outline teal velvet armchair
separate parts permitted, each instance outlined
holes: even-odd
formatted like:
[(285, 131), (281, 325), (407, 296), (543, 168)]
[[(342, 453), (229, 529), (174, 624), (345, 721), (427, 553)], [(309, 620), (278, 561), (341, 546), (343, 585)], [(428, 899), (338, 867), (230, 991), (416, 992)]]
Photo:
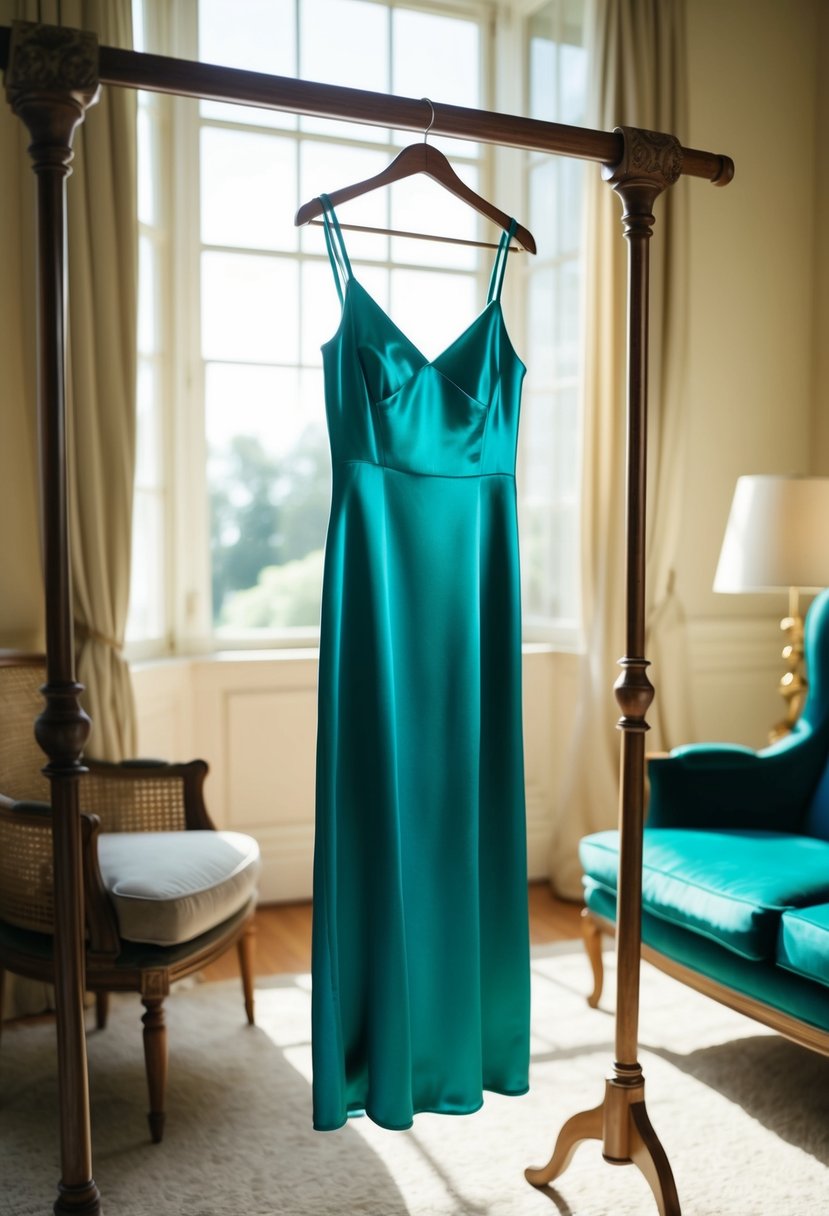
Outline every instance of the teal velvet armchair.
[[(644, 837), (642, 917), (642, 955), (684, 982), (825, 1054), (829, 1054), (829, 592), (823, 592), (812, 604), (806, 619), (805, 651), (810, 691), (801, 717), (791, 735), (760, 751), (728, 745), (688, 745), (649, 761), (650, 799)], [(584, 838), (580, 847), (585, 887), (585, 940), (594, 970), (593, 1005), (601, 993), (601, 933), (614, 932), (618, 858), (618, 832), (600, 832)]]

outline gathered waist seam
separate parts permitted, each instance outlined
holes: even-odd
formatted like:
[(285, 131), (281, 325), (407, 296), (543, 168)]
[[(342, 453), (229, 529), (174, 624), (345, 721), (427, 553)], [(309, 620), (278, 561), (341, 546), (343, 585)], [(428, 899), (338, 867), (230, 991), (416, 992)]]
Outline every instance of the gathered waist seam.
[(403, 476), (437, 478), (453, 480), (476, 480), (486, 478), (501, 477), (514, 480), (516, 475), (512, 472), (499, 471), (484, 473), (459, 474), (443, 473), (434, 473), (403, 469), (369, 460), (350, 459), (333, 462), (333, 468), (353, 466), (366, 466)]

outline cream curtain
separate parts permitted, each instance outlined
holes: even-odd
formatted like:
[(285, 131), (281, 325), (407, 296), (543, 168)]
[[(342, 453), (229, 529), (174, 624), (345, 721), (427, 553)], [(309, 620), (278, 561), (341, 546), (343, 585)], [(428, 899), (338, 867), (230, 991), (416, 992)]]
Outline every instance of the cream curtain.
[[(136, 126), (134, 90), (108, 88), (79, 133), (68, 207), (70, 323), (69, 359), (70, 461), (69, 505), (78, 679), (86, 686), (85, 705), (94, 723), (87, 752), (99, 759), (116, 760), (135, 753), (135, 713), (128, 667), (121, 654), (129, 600), (132, 512), (135, 452), (136, 318), (137, 301)], [(95, 30), (103, 44), (132, 46), (131, 0), (60, 0), (61, 23)]]
[[(581, 871), (576, 850), (581, 835), (615, 825), (618, 812), (619, 760), (618, 710), (611, 690), (624, 649), (624, 514), (627, 248), (622, 236), (620, 202), (597, 170), (588, 174), (586, 233), (587, 265), (585, 299), (586, 330), (582, 523), (582, 586), (586, 649), (580, 672), (573, 742), (551, 852), (550, 881), (557, 892), (568, 898), (581, 897)], [(653, 728), (647, 743), (652, 750), (693, 738), (689, 707), (684, 619), (673, 581), (685, 476), (683, 438), (687, 408), (685, 393), (687, 259), (686, 180), (682, 179), (657, 201), (651, 252), (649, 456), (646, 656), (652, 660), (651, 677), (658, 693), (647, 719)], [(684, 0), (588, 0), (586, 30), (591, 63), (588, 126), (605, 129), (628, 125), (673, 133), (687, 143), (687, 109), (684, 55)]]
[[(136, 225), (136, 165), (135, 98), (131, 90), (108, 89), (75, 136), (75, 157), (68, 192), (70, 329), (68, 405), (70, 416), (69, 510), (79, 678), (87, 686), (86, 705), (95, 723), (88, 752), (100, 758), (118, 759), (134, 749), (134, 715), (128, 670), (120, 655), (128, 601), (135, 435)], [(0, 555), (6, 574), (0, 614), (0, 645), (36, 649), (43, 647), (43, 595), (39, 541), (36, 447), (33, 224), (34, 184), (25, 128), (6, 106), (0, 106), (0, 149), (3, 184), (0, 193), (0, 223), (4, 238), (4, 273), (0, 280), (0, 323), (3, 369), (3, 442), (0, 446), (0, 503), (6, 523), (0, 541)], [(0, 24), (21, 18), (96, 30), (103, 44), (132, 46), (131, 0), (0, 0)], [(46, 1007), (50, 999), (44, 987), (8, 976), (3, 1015), (12, 1016)]]

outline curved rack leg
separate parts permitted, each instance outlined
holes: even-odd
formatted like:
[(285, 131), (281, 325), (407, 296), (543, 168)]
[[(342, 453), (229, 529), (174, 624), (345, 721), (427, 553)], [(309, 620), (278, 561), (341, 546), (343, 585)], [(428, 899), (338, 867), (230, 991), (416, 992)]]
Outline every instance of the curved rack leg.
[(566, 1121), (560, 1132), (550, 1161), (544, 1166), (525, 1170), (526, 1180), (536, 1187), (544, 1187), (564, 1172), (580, 1144), (588, 1140), (601, 1140), (603, 1156), (610, 1165), (635, 1164), (646, 1179), (654, 1195), (660, 1216), (682, 1216), (673, 1175), (665, 1152), (649, 1120), (644, 1101), (644, 1079), (632, 1070), (631, 1075), (619, 1075), (607, 1078), (604, 1102), (596, 1108), (575, 1115)]
[(630, 1158), (649, 1183), (655, 1198), (660, 1216), (680, 1216), (680, 1206), (675, 1183), (667, 1155), (650, 1122), (644, 1102), (632, 1104), (629, 1109), (630, 1123)]
[(552, 1156), (546, 1166), (526, 1169), (525, 1176), (528, 1182), (537, 1187), (546, 1185), (565, 1171), (578, 1147), (587, 1140), (603, 1140), (603, 1120), (604, 1108), (603, 1104), (593, 1109), (578, 1113), (566, 1121), (559, 1134)]

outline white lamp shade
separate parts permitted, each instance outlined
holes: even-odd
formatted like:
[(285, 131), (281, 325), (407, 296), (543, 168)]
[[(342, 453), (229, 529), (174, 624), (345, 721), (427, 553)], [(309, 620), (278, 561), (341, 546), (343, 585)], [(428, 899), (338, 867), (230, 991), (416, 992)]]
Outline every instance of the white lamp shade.
[(792, 587), (814, 592), (829, 585), (829, 478), (790, 477), (773, 475), (740, 476), (737, 483), (714, 582), (714, 591), (731, 593), (776, 590)]

